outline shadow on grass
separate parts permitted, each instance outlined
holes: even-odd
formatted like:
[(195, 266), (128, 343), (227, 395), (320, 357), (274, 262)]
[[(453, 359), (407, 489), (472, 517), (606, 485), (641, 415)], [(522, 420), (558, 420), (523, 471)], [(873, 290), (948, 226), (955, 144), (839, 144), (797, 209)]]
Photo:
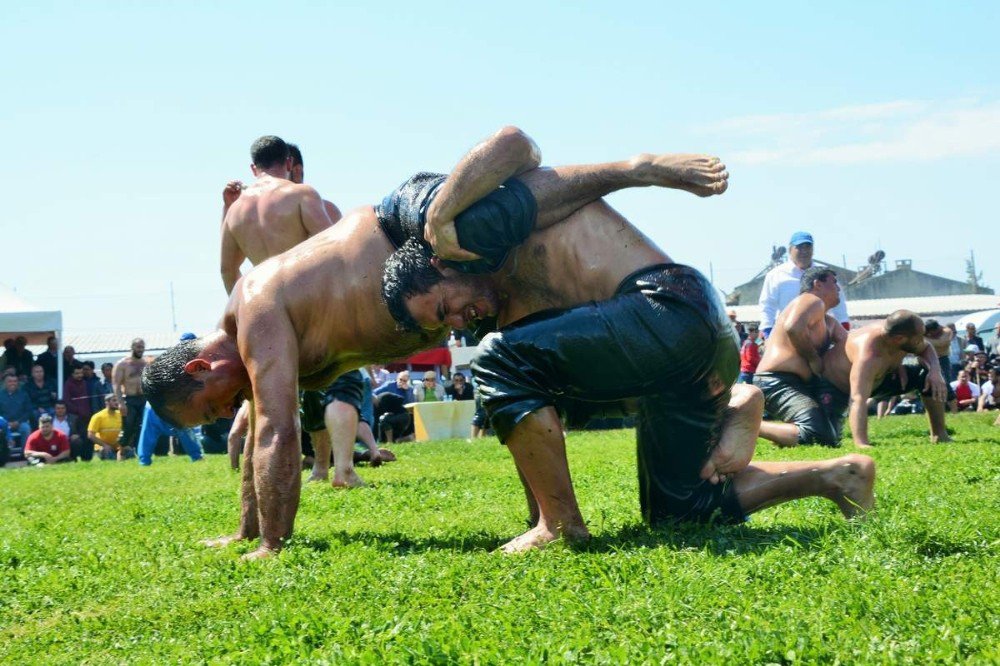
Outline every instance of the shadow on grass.
[[(818, 541), (829, 532), (824, 528), (781, 526), (761, 528), (746, 525), (681, 525), (651, 528), (643, 525), (628, 525), (613, 531), (600, 534), (586, 542), (570, 544), (560, 543), (559, 547), (583, 553), (625, 552), (664, 547), (679, 550), (703, 550), (713, 555), (724, 556), (760, 553), (776, 547), (803, 549), (817, 548)], [(334, 546), (345, 546), (359, 543), (369, 545), (394, 555), (405, 555), (436, 550), (458, 552), (479, 552), (496, 550), (516, 534), (513, 529), (509, 535), (500, 536), (484, 532), (460, 533), (452, 535), (419, 535), (387, 531), (334, 532), (328, 539), (313, 538), (295, 541), (296, 546), (309, 548), (322, 552)]]

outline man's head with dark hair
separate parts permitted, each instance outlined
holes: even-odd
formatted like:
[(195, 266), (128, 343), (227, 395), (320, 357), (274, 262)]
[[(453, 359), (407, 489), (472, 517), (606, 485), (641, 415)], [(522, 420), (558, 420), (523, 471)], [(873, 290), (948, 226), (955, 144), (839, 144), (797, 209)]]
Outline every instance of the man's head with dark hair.
[(929, 319), (925, 321), (925, 334), (935, 334), (937, 331), (942, 330), (941, 324), (935, 319)]
[(166, 422), (175, 427), (186, 427), (213, 422), (220, 418), (232, 418), (244, 399), (244, 391), (249, 389), (250, 383), (246, 368), (235, 345), (235, 341), (221, 330), (210, 336), (181, 342), (160, 355), (144, 369), (142, 376), (143, 393), (154, 411)]
[(811, 294), (821, 299), (827, 311), (840, 304), (840, 293), (835, 271), (827, 267), (813, 266), (805, 270), (800, 280), (800, 294)]
[(271, 135), (266, 135), (257, 139), (251, 146), (251, 154), (253, 166), (260, 170), (266, 170), (283, 164), (289, 159), (290, 155), (288, 144), (279, 137)]
[(304, 182), (304, 164), (301, 151), (297, 145), (292, 143), (288, 143), (289, 153), (291, 161), (289, 180), (300, 185)]
[(382, 287), (382, 296), (399, 330), (407, 332), (418, 332), (422, 328), (407, 308), (407, 299), (413, 296), (427, 293), (444, 279), (444, 275), (432, 264), (430, 251), (422, 244), (411, 237), (388, 258), (384, 265)]
[(905, 351), (916, 354), (921, 352), (925, 346), (924, 336), (926, 331), (923, 320), (917, 315), (911, 311), (905, 310), (898, 310), (889, 315), (884, 324), (884, 331), (887, 337)]
[(828, 267), (813, 266), (805, 270), (800, 280), (800, 294), (812, 291), (815, 282), (819, 281), (823, 282), (827, 281), (830, 277), (836, 277), (836, 272)]
[(409, 332), (425, 330), (439, 331), (467, 329), (477, 320), (496, 315), (499, 308), (499, 300), (488, 276), (463, 274), (440, 265), (425, 245), (413, 239), (409, 239), (389, 257), (384, 266), (382, 289), (382, 296), (399, 330)]
[(143, 393), (153, 410), (165, 421), (174, 427), (178, 426), (170, 410), (171, 405), (187, 402), (191, 395), (202, 388), (203, 384), (184, 370), (187, 363), (196, 358), (203, 348), (200, 339), (180, 343), (162, 353), (153, 362), (146, 366), (142, 374), (142, 383)]

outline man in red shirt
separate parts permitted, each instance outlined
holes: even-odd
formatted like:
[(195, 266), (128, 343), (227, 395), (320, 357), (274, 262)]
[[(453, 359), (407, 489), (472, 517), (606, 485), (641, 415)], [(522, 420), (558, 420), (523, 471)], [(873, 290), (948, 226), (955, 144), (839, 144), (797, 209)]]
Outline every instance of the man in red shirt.
[(958, 373), (958, 379), (952, 385), (957, 401), (957, 407), (958, 411), (967, 410), (975, 410), (977, 406), (981, 391), (980, 387), (976, 384), (969, 381), (969, 375), (967, 371), (963, 370)]
[(754, 375), (761, 359), (760, 349), (757, 342), (759, 335), (759, 330), (757, 325), (750, 325), (747, 329), (747, 338), (742, 342), (740, 353), (740, 373), (738, 379), (738, 383), (752, 384)]
[(53, 427), (53, 417), (45, 413), (39, 417), (39, 429), (30, 434), (26, 442), (24, 454), (29, 464), (39, 465), (69, 461), (70, 451), (69, 439), (61, 432)]

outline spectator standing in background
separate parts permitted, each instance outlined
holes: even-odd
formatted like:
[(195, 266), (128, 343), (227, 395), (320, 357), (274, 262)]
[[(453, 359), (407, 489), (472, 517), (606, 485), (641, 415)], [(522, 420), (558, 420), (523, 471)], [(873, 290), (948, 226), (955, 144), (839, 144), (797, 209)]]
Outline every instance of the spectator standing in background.
[(747, 339), (748, 334), (743, 324), (737, 321), (737, 314), (735, 310), (729, 310), (727, 314), (733, 326), (735, 331), (739, 337), (740, 345)]
[(949, 362), (952, 372), (952, 376), (945, 378), (950, 382), (957, 378), (957, 373), (961, 366), (963, 356), (962, 351), (963, 347), (960, 336), (957, 335), (956, 324), (950, 323), (944, 327), (950, 331), (951, 337), (951, 343), (949, 349)]
[(389, 373), (383, 365), (376, 364), (369, 367), (369, 373), (373, 391), (377, 390), (385, 385), (389, 380)]
[(1000, 359), (1000, 323), (997, 323), (994, 329), (994, 337), (987, 349), (990, 359), (995, 360)]
[(66, 402), (69, 413), (75, 414), (82, 423), (88, 423), (93, 413), (90, 402), (88, 388), (83, 378), (83, 366), (81, 364), (74, 368), (71, 374), (64, 384), (63, 393), (63, 398)]
[(100, 379), (96, 375), (94, 362), (89, 360), (83, 362), (82, 368), (84, 381), (87, 387), (91, 408), (91, 413), (95, 413), (103, 407), (103, 396), (108, 394), (106, 392), (102, 392)]
[(982, 339), (977, 333), (976, 325), (969, 323), (965, 326), (966, 332), (966, 336), (964, 339), (963, 348), (967, 348), (970, 345), (975, 345), (980, 350), (984, 351), (986, 348)]
[(754, 375), (761, 359), (761, 356), (758, 344), (759, 330), (756, 325), (750, 325), (748, 330), (746, 339), (741, 343), (740, 358), (740, 373), (738, 379), (738, 383), (752, 384)]
[[(813, 254), (814, 248), (813, 237), (808, 232), (798, 231), (793, 234), (789, 243), (789, 260), (769, 271), (765, 277), (759, 300), (762, 311), (760, 329), (765, 338), (769, 335), (779, 314), (794, 299), (799, 295), (800, 280), (805, 270), (813, 266)], [(840, 293), (840, 303), (830, 311), (830, 315), (834, 316), (846, 329), (850, 328), (845, 296), (841, 288)]]
[(102, 375), (99, 381), (99, 395), (103, 398), (105, 395), (114, 393), (114, 388), (112, 376), (113, 370), (113, 364), (109, 362), (102, 363), (101, 370)]
[(460, 401), (471, 400), (475, 399), (474, 391), (464, 374), (456, 372), (452, 379), (452, 385), (445, 389), (445, 394), (453, 400)]
[(34, 357), (32, 353), (26, 349), (27, 341), (26, 336), (17, 336), (14, 341), (13, 356), (13, 361), (7, 364), (13, 366), (20, 381), (26, 381), (30, 375), (32, 366), (34, 365)]
[(56, 383), (58, 379), (58, 342), (56, 336), (49, 336), (46, 341), (47, 349), (38, 355), (35, 363), (43, 367), (46, 379)]
[(37, 465), (50, 464), (70, 461), (71, 449), (68, 439), (63, 433), (53, 428), (53, 417), (45, 413), (39, 419), (39, 429), (30, 434), (25, 445), (24, 455), (29, 464)]
[(30, 379), (24, 384), (23, 388), (27, 394), (32, 407), (33, 421), (43, 414), (53, 415), (55, 401), (58, 397), (54, 380), (46, 377), (44, 367), (36, 363), (32, 368)]
[(32, 412), (31, 404), (27, 393), (19, 387), (19, 383), (17, 377), (13, 375), (7, 375), (4, 379), (4, 386), (0, 393), (0, 415), (7, 423), (7, 427), (10, 435), (17, 435), (19, 445), (23, 447), (31, 431), (30, 423)]
[(63, 375), (64, 381), (71, 377), (72, 373), (75, 368), (82, 367), (82, 363), (75, 358), (75, 348), (72, 346), (66, 346), (63, 350)]

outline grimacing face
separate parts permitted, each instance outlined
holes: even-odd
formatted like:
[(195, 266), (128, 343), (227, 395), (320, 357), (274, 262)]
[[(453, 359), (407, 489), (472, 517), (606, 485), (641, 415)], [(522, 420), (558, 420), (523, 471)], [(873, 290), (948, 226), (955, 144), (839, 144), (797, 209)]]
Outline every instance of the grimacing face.
[(407, 300), (407, 307), (413, 317), (424, 330), (439, 331), (446, 328), (458, 330), (469, 328), (475, 322), (484, 318), (496, 315), (499, 309), (499, 301), (493, 289), (483, 280), (477, 276), (462, 276), (457, 275), (446, 278), (431, 288), (429, 292), (412, 297)]

